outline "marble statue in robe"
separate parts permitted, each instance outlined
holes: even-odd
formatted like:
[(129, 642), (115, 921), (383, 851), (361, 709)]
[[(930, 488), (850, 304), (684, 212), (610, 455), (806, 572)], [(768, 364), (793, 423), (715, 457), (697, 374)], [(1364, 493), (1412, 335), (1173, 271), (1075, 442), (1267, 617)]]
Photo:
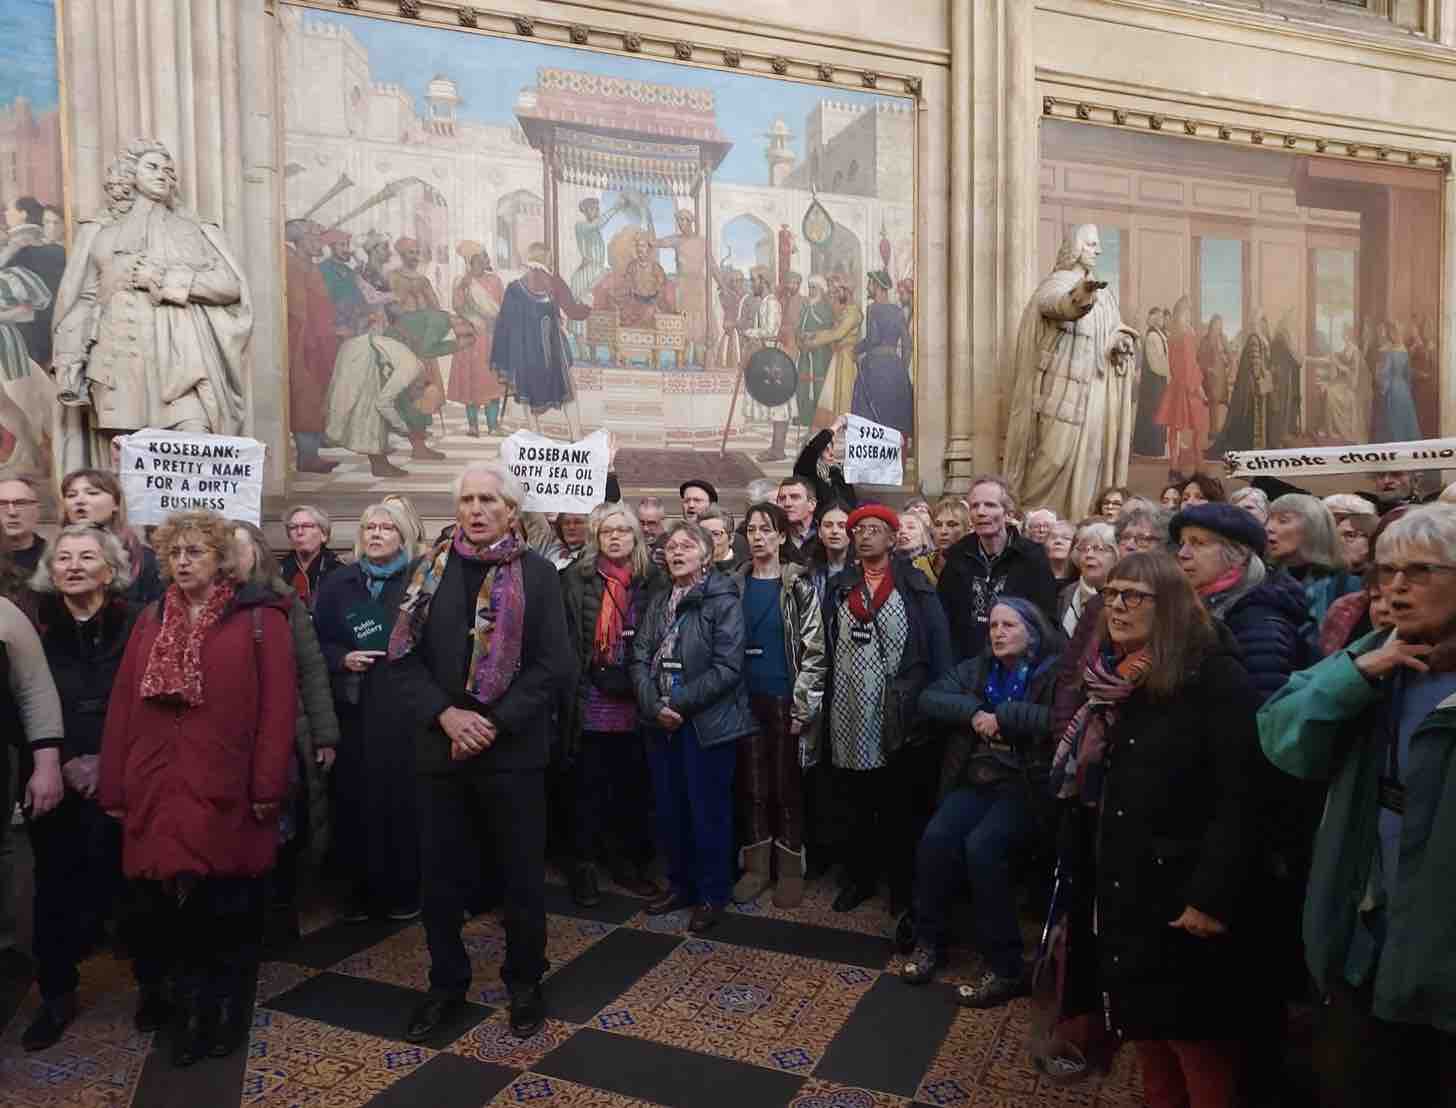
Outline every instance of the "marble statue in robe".
[(1005, 475), (1022, 503), (1048, 506), (1065, 518), (1078, 518), (1102, 487), (1126, 484), (1135, 413), (1137, 332), (1122, 322), (1116, 295), (1093, 275), (1101, 247), (1097, 226), (1086, 223), (1071, 230), (1062, 243), (1053, 271), (1040, 283), (1024, 311), (1014, 350), (1015, 376), (1004, 455)]

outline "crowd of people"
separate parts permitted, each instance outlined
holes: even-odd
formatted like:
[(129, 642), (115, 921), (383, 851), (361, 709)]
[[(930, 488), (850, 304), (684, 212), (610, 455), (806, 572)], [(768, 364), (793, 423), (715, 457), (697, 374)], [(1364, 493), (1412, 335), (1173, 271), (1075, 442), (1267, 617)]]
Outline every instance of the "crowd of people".
[[(1456, 1104), (1456, 994), (1445, 880), (1456, 855), (1456, 809), (1447, 777), (1456, 716), (1456, 505), (1421, 501), (1412, 474), (1380, 474), (1376, 491), (1323, 497), (1264, 480), (1232, 492), (1208, 473), (1173, 476), (1156, 500), (1111, 487), (1076, 521), (1016, 501), (1002, 477), (977, 476), (965, 495), (893, 506), (860, 498), (838, 468), (832, 429), (812, 439), (793, 477), (755, 482), (736, 520), (707, 479), (684, 481), (676, 507), (616, 490), (587, 516), (526, 512), (521, 485), (498, 463), (470, 463), (455, 480), (456, 522), (431, 536), (407, 498), (386, 497), (362, 511), (347, 562), (328, 547), (334, 522), (314, 505), (289, 509), (281, 561), (257, 527), (204, 512), (176, 513), (146, 539), (128, 524), (115, 475), (90, 469), (65, 476), (55, 537), (37, 532), (45, 489), (25, 477), (0, 481), (0, 634), (5, 672), (0, 701), (19, 760), (15, 784), (35, 858), (35, 953), (41, 1000), (22, 1037), (29, 1051), (54, 1044), (77, 1013), (78, 965), (113, 929), (135, 965), (139, 1031), (168, 1027), (176, 1065), (229, 1054), (247, 1041), (248, 985), (266, 940), (296, 933), (299, 887), (319, 870), (339, 879), (343, 921), (421, 919), (431, 961), (427, 997), (400, 1020), (403, 1038), (421, 1042), (459, 1016), (472, 975), (461, 922), (482, 911), (502, 911), (511, 1031), (528, 1038), (545, 1020), (547, 858), (560, 866), (577, 905), (598, 905), (607, 880), (654, 916), (680, 912), (690, 933), (710, 935), (732, 903), (801, 907), (806, 881), (839, 870), (834, 912), (866, 911), (882, 888), (906, 986), (931, 982), (958, 941), (973, 948), (983, 968), (954, 993), (964, 1007), (992, 1008), (1035, 992), (1035, 1059), (1051, 1078), (1076, 1080), (1134, 1043), (1148, 1105), (1300, 1104), (1300, 1076), (1285, 1064), (1291, 1005), (1314, 1005), (1320, 1042), (1310, 1104)], [(1022, 939), (1027, 912), (1047, 919), (1039, 949)], [(969, 933), (952, 923), (968, 888)]]

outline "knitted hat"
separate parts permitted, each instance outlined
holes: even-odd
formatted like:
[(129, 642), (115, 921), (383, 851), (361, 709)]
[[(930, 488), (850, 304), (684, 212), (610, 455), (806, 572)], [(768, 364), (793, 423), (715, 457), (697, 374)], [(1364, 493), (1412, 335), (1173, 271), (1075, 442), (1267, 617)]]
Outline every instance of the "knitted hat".
[(852, 530), (862, 521), (868, 519), (877, 519), (885, 522), (892, 531), (898, 531), (900, 523), (898, 515), (887, 505), (876, 503), (869, 503), (856, 508), (849, 516), (847, 523), (848, 530)]
[(1172, 517), (1169, 531), (1175, 545), (1181, 542), (1181, 532), (1184, 526), (1197, 526), (1217, 534), (1224, 538), (1250, 548), (1255, 554), (1263, 556), (1266, 546), (1265, 529), (1252, 514), (1229, 503), (1210, 502), (1186, 507)]

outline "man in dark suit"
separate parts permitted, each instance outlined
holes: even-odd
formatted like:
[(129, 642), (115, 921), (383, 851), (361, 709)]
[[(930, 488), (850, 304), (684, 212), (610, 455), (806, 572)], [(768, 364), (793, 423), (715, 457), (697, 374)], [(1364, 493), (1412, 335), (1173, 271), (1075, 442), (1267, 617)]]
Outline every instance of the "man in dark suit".
[(478, 847), (501, 875), (505, 902), (506, 956), (501, 975), (510, 993), (510, 1029), (522, 1039), (536, 1033), (545, 1018), (540, 981), (547, 968), (544, 888), (546, 805), (544, 782), (557, 690), (573, 687), (577, 677), (576, 653), (570, 645), (556, 569), (515, 535), (514, 526), (524, 493), (518, 481), (499, 463), (474, 462), (456, 482), (457, 526), (421, 563), (401, 605), (388, 651), (398, 693), (420, 725), (417, 750), (423, 917), (431, 958), (430, 993), (411, 1015), (405, 1038), (422, 1042), (459, 1017), (472, 972), (461, 936), (462, 915), (479, 873), (472, 847)]

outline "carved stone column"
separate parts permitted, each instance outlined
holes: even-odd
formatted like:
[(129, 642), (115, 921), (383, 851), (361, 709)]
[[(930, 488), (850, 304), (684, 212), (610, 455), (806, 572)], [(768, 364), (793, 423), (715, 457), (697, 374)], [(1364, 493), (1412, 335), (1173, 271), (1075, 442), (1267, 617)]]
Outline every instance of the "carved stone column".
[(944, 463), (945, 489), (949, 492), (964, 491), (973, 472), (972, 417), (973, 403), (971, 301), (973, 223), (978, 216), (973, 185), (971, 149), (975, 123), (972, 104), (972, 31), (974, 0), (950, 0), (951, 85), (948, 293), (949, 323), (947, 370), (948, 436)]
[(278, 92), (272, 0), (69, 0), (63, 5), (62, 72), (66, 88), (64, 130), (71, 219), (87, 218), (104, 206), (104, 170), (121, 146), (140, 135), (163, 141), (177, 160), (182, 203), (221, 226), (245, 270), (257, 309), (246, 367), (247, 431), (269, 446), (265, 492), (283, 493), (285, 433), (284, 380), (278, 304), (281, 281), (281, 237), (276, 225), (281, 183), (277, 162)]

